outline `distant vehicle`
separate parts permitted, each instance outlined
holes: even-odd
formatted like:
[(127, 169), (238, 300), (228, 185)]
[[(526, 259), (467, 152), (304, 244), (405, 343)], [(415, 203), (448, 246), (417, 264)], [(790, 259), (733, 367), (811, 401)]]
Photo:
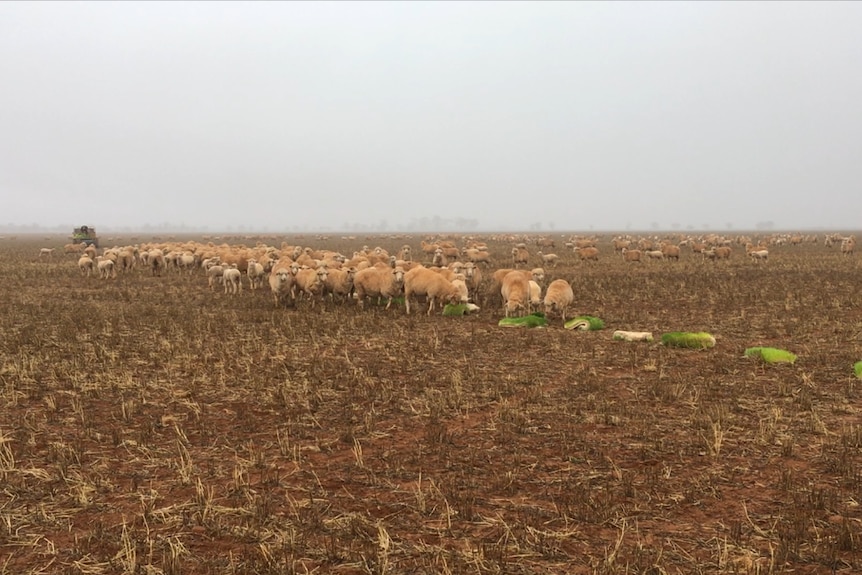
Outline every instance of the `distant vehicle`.
[(92, 245), (97, 248), (99, 247), (98, 242), (98, 237), (94, 227), (84, 225), (74, 229), (71, 239), (73, 244), (83, 243), (87, 245)]

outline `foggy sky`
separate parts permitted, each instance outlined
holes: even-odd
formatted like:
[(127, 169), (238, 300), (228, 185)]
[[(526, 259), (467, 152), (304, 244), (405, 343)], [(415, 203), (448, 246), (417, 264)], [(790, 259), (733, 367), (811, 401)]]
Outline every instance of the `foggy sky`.
[(171, 222), (193, 226), (286, 229), (296, 226), (340, 230), (348, 223), (396, 227), (430, 217), (477, 219), (482, 228), (525, 228), (537, 221), (560, 230), (693, 227), (749, 229), (766, 220), (783, 229), (857, 229), (862, 211), (862, 3), (647, 3), (383, 2), (141, 3), (1, 2), (0, 15), (0, 223), (80, 224), (113, 227)]

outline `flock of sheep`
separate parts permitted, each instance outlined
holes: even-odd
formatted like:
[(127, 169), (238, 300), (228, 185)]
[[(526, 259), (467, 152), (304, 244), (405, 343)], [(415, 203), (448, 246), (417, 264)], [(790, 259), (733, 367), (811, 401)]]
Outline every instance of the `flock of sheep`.
[[(77, 264), (82, 276), (112, 279), (137, 267), (143, 267), (156, 277), (167, 272), (204, 273), (210, 290), (223, 289), (225, 294), (238, 295), (243, 291), (244, 278), (250, 290), (256, 291), (268, 284), (275, 306), (296, 305), (305, 299), (313, 309), (321, 301), (355, 301), (361, 309), (370, 298), (385, 302), (388, 310), (395, 298), (403, 298), (407, 314), (422, 299), (427, 305), (427, 315), (449, 303), (477, 303), (484, 306), (498, 297), (506, 317), (538, 311), (564, 319), (575, 298), (571, 285), (565, 279), (554, 279), (542, 292), (546, 267), (556, 267), (560, 256), (542, 251), (554, 247), (555, 241), (547, 237), (533, 238), (512, 236), (511, 266), (490, 273), (487, 283), (483, 279), (493, 262), (486, 243), (469, 238), (460, 249), (453, 241), (421, 241), (421, 262), (414, 261), (411, 246), (404, 244), (395, 255), (380, 247), (359, 249), (349, 258), (337, 252), (283, 244), (278, 248), (259, 243), (253, 247), (194, 242), (149, 244), (109, 248), (99, 254), (94, 246), (68, 243), (63, 251), (80, 255)], [(730, 259), (734, 243), (744, 246), (747, 255), (758, 262), (768, 260), (768, 246), (816, 241), (818, 237), (776, 236), (759, 239), (757, 245), (744, 235), (734, 239), (717, 236), (657, 240), (645, 237), (638, 239), (622, 236), (612, 239), (613, 252), (627, 262), (640, 262), (647, 259), (678, 261), (682, 248), (709, 260)], [(600, 254), (596, 238), (571, 238), (564, 246), (585, 262), (597, 261)], [(839, 244), (842, 254), (851, 255), (855, 247), (855, 236), (826, 235), (824, 246)], [(53, 258), (53, 248), (41, 248), (39, 259)], [(534, 256), (529, 253), (528, 241), (541, 249)], [(528, 268), (534, 261), (542, 267)]]

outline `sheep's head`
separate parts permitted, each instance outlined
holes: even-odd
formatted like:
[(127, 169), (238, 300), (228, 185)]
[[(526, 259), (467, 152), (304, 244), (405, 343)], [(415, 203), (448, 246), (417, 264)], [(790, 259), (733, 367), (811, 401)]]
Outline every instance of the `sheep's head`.
[(545, 273), (543, 268), (534, 268), (531, 272), (531, 276), (534, 282), (541, 283), (545, 280)]

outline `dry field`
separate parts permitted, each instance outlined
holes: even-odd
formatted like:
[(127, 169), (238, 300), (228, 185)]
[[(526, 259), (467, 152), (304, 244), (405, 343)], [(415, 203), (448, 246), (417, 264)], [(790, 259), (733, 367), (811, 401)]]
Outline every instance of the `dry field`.
[[(705, 262), (686, 250), (680, 262), (627, 263), (613, 256), (608, 237), (603, 239), (599, 264), (588, 266), (558, 245), (563, 261), (547, 275), (571, 280), (576, 294), (575, 312), (600, 316), (609, 328), (599, 332), (567, 332), (558, 319), (547, 329), (525, 330), (497, 328), (500, 311), (488, 308), (462, 319), (345, 304), (275, 310), (268, 289), (233, 297), (208, 290), (204, 273), (151, 275), (139, 269), (110, 281), (82, 278), (71, 255), (38, 262), (39, 247), (60, 247), (64, 241), (20, 238), (0, 242), (0, 573), (173, 574), (375, 573), (532, 574), (852, 573), (862, 569), (862, 385), (852, 374), (852, 364), (862, 358), (862, 260), (816, 244), (771, 248), (769, 262), (748, 261), (738, 246), (730, 262)], [(613, 329), (710, 331), (719, 341), (708, 351), (669, 349), (656, 344), (613, 342)], [(754, 344), (789, 348), (800, 357), (794, 365), (768, 365), (742, 356)], [(395, 251), (405, 239), (296, 241), (351, 253), (365, 242)], [(503, 268), (512, 244), (492, 243)], [(409, 241), (420, 254), (418, 236)]]

